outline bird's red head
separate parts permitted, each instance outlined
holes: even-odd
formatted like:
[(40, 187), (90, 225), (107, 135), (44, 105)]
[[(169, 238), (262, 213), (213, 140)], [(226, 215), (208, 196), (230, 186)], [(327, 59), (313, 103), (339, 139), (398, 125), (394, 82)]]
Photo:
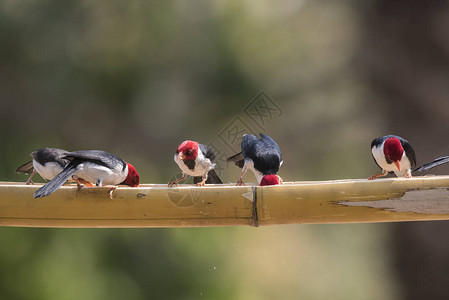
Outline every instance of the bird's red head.
[(400, 169), (399, 164), (397, 164), (401, 161), (404, 151), (404, 150), (401, 143), (399, 139), (395, 137), (391, 137), (386, 140), (384, 144), (384, 149), (383, 149), (385, 157), (392, 161), (394, 163), (398, 166), (398, 169)]
[(140, 177), (136, 170), (134, 166), (129, 163), (127, 163), (128, 167), (128, 174), (124, 182), (123, 183), (129, 186), (134, 187), (138, 187), (140, 183)]
[(199, 146), (198, 147), (198, 142), (194, 141), (187, 140), (182, 143), (179, 146), (176, 153), (181, 160), (194, 160), (197, 158), (198, 154), (198, 150)]
[(277, 185), (282, 183), (282, 181), (280, 177), (276, 175), (272, 174), (268, 175), (264, 175), (260, 183), (260, 186)]

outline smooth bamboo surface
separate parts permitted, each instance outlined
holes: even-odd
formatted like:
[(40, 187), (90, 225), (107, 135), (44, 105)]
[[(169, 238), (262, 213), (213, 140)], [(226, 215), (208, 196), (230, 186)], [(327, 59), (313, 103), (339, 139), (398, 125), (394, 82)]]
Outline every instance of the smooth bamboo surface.
[(378, 179), (374, 181), (362, 180), (349, 180), (289, 182), (279, 186), (261, 187), (250, 185), (239, 187), (231, 185), (215, 185), (204, 187), (185, 185), (169, 188), (165, 185), (144, 184), (137, 188), (133, 188), (121, 186), (115, 191), (113, 201), (109, 197), (109, 188), (83, 188), (77, 194), (75, 185), (65, 185), (48, 197), (34, 199), (33, 194), (42, 184), (28, 185), (22, 183), (0, 182), (0, 226), (47, 227), (76, 227), (85, 228), (108, 227), (181, 227), (216, 226), (260, 226), (280, 224), (307, 224), (441, 220), (449, 220), (449, 176), (430, 176), (426, 177)]

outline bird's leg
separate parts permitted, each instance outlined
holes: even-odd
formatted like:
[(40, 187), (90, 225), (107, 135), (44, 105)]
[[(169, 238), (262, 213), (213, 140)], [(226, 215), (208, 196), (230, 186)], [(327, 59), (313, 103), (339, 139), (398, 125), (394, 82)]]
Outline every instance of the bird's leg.
[(197, 186), (205, 186), (205, 183), (207, 179), (207, 174), (206, 177), (202, 177), (202, 181), (197, 183)]
[(77, 185), (76, 195), (80, 191), (83, 186), (93, 187), (94, 186), (91, 182), (84, 180), (84, 179), (77, 176), (72, 176), (72, 179), (74, 179)]
[(116, 190), (118, 186), (112, 185), (107, 185), (103, 186), (102, 184), (103, 180), (102, 178), (99, 178), (96, 183), (96, 186), (99, 187), (106, 187), (110, 188), (109, 192), (109, 196), (112, 201), (113, 199), (113, 194), (115, 190)]
[(179, 184), (177, 183), (187, 178), (187, 176), (184, 172), (183, 174), (184, 175), (180, 178), (174, 181), (168, 183), (168, 187), (174, 187), (172, 186)]
[(386, 176), (388, 173), (388, 171), (383, 170), (383, 172), (379, 174), (373, 175), (368, 178), (368, 180), (374, 180), (378, 178), (379, 177)]
[(76, 194), (78, 194), (79, 190), (80, 191), (82, 187), (82, 185), (78, 179), (75, 180), (77, 184)]
[(76, 177), (76, 179), (73, 177), (72, 177), (77, 183), (78, 186), (81, 186), (82, 183), (84, 186), (90, 187), (94, 187), (94, 186), (91, 182), (87, 181), (82, 178), (78, 177)]
[(247, 170), (247, 165), (245, 164), (242, 169), (242, 173), (237, 182), (236, 186), (241, 186), (245, 185), (242, 178), (243, 178), (243, 177)]
[(114, 191), (119, 187), (115, 185), (104, 185), (103, 187), (102, 182), (102, 180), (99, 180), (100, 182), (97, 181), (97, 187), (100, 187), (109, 188), (109, 197), (112, 201), (113, 199), (113, 195)]
[(109, 196), (112, 201), (113, 199), (113, 194), (115, 190), (116, 190), (118, 186), (112, 186), (114, 185), (110, 186), (108, 186), (110, 185), (106, 186), (110, 188), (109, 192)]
[(37, 170), (33, 170), (32, 174), (30, 176), (27, 180), (26, 183), (27, 185), (34, 184), (32, 180), (32, 177), (35, 175), (36, 171)]

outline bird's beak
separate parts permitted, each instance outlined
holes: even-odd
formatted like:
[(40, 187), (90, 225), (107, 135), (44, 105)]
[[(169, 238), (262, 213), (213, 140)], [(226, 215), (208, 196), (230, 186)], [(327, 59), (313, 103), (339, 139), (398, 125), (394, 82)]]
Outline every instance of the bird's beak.
[(398, 161), (394, 161), (396, 162), (393, 162), (400, 172), (401, 169), (400, 166), (400, 162)]
[(184, 160), (184, 157), (183, 152), (180, 152), (178, 155), (178, 159), (180, 160)]

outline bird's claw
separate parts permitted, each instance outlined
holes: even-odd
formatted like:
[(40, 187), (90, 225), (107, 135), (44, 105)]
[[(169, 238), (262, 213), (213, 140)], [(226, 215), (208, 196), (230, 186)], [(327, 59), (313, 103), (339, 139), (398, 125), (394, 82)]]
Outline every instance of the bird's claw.
[(91, 187), (95, 187), (94, 186), (91, 182), (87, 181), (82, 178), (78, 177), (72, 177), (75, 181), (77, 185), (76, 193), (76, 197), (83, 186)]
[(187, 175), (186, 177), (186, 174), (182, 174), (184, 175), (180, 178), (168, 183), (168, 187), (172, 187), (176, 185), (178, 185), (179, 182), (185, 179), (186, 179)]
[(203, 188), (206, 184), (205, 185), (206, 179), (201, 180), (203, 181), (197, 183), (196, 185), (199, 187), (202, 186)]
[(31, 185), (29, 184), (33, 185), (35, 183), (30, 179), (29, 178), (26, 182), (26, 185)]
[(111, 186), (110, 190), (109, 191), (109, 196), (112, 201), (113, 199), (113, 194), (114, 192), (117, 188), (117, 186)]
[(378, 177), (382, 177), (388, 175), (388, 172), (387, 171), (383, 171), (383, 173), (373, 175), (368, 178), (368, 180), (374, 180), (378, 178)]
[(245, 184), (241, 178), (239, 178), (239, 180), (237, 182), (236, 186), (244, 186)]

